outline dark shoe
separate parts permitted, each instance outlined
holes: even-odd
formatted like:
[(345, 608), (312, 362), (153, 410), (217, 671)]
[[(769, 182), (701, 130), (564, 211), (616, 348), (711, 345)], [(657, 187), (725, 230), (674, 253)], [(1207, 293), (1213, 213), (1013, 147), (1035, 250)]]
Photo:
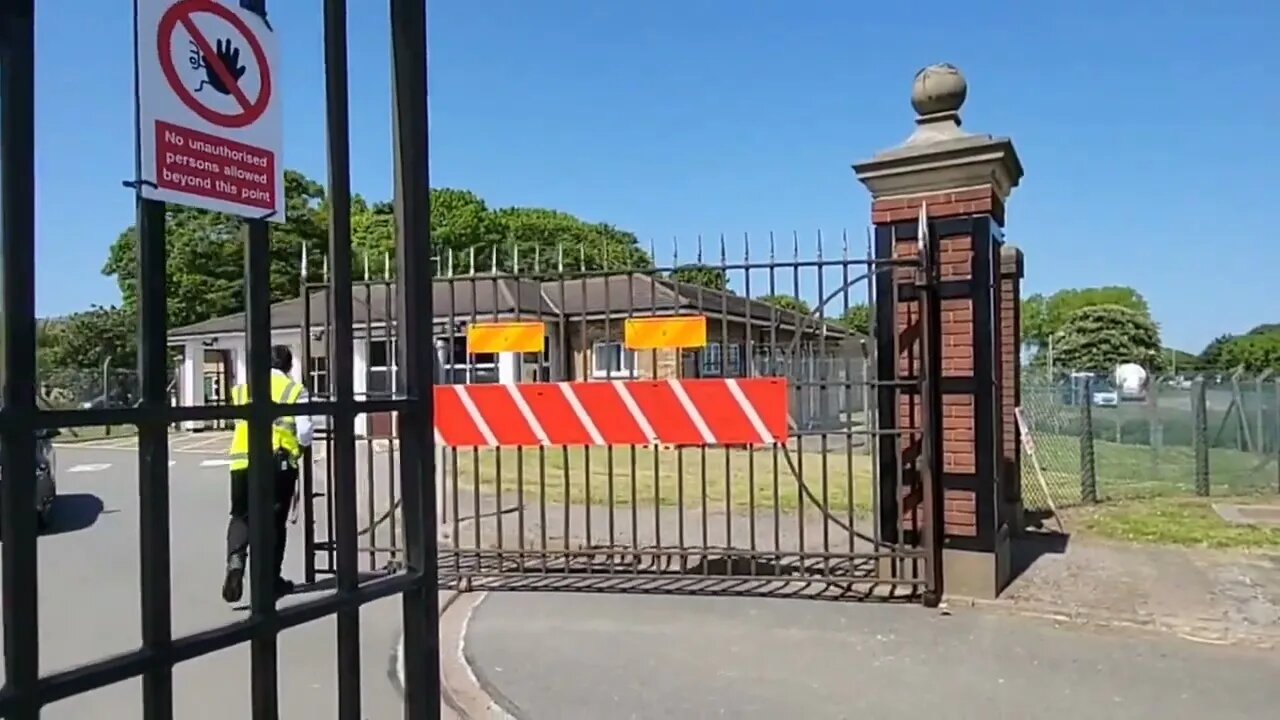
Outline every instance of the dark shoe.
[(274, 591), (277, 598), (278, 598), (294, 593), (295, 585), (293, 582), (283, 578), (277, 578), (274, 585)]
[(226, 603), (234, 603), (241, 600), (243, 593), (244, 560), (234, 556), (228, 562), (222, 590), (222, 597)]

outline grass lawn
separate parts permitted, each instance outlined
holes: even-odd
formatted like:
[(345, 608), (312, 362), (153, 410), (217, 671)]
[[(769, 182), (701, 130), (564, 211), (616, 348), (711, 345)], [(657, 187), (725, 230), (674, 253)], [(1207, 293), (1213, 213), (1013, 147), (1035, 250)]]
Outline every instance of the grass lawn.
[[(744, 509), (754, 507), (794, 509), (800, 505), (798, 485), (782, 450), (762, 449), (697, 449), (615, 448), (612, 452), (612, 473), (607, 449), (551, 448), (541, 451), (536, 449), (460, 450), (446, 462), (451, 468), (456, 460), (458, 486), (465, 494), (478, 479), (481, 489), (496, 491), (514, 492), (522, 481), (525, 495), (537, 497), (544, 476), (547, 502), (607, 504), (611, 495), (615, 505), (630, 505), (634, 501), (638, 504), (676, 506), (682, 495), (685, 508), (699, 507), (704, 491), (709, 507)], [(872, 502), (871, 456), (839, 449), (825, 453), (788, 451), (813, 495), (821, 500), (825, 495), (830, 510), (848, 512), (851, 500), (855, 509), (868, 510)]]
[[(1220, 518), (1206, 498), (1156, 498), (1142, 501), (1127, 501), (1072, 510), (1067, 516), (1073, 527), (1104, 538), (1141, 543), (1225, 549), (1261, 549), (1280, 550), (1280, 529), (1232, 524)], [(1245, 498), (1242, 503), (1251, 502)]]
[[(1167, 446), (1155, 452), (1150, 446), (1123, 444), (1094, 440), (1094, 452), (1098, 495), (1103, 499), (1117, 499), (1187, 495), (1195, 493), (1195, 461), (1193, 447)], [(1276, 464), (1264, 465), (1265, 457), (1231, 449), (1211, 448), (1209, 452), (1210, 491), (1214, 496), (1245, 495), (1277, 490), (1278, 478)], [(1055, 502), (1064, 506), (1080, 502), (1080, 440), (1075, 436), (1036, 434), (1036, 455)], [(1043, 499), (1031, 459), (1024, 454), (1023, 461), (1025, 491), (1033, 501)]]

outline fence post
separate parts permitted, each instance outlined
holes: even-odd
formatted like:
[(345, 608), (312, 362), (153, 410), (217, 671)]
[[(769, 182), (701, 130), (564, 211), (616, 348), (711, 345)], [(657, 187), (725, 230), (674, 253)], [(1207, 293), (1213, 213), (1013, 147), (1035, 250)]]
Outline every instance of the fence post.
[(1082, 403), (1082, 426), (1080, 440), (1081, 501), (1086, 504), (1098, 502), (1096, 470), (1094, 448), (1094, 431), (1092, 409), (1092, 378), (1086, 377), (1084, 381), (1083, 397), (1079, 398)]
[(1193, 383), (1191, 397), (1193, 416), (1193, 438), (1195, 469), (1195, 491), (1198, 496), (1205, 497), (1210, 496), (1210, 488), (1207, 405), (1206, 383), (1203, 376), (1198, 376)]
[(1273, 379), (1274, 393), (1273, 422), (1272, 435), (1274, 459), (1277, 467), (1276, 486), (1277, 492), (1280, 492), (1280, 375)]

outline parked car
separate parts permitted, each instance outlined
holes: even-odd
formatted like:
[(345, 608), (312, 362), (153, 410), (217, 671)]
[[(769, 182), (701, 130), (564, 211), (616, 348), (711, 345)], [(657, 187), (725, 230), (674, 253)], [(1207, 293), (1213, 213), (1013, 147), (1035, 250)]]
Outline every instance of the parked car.
[[(39, 530), (44, 530), (51, 526), (54, 502), (57, 493), (56, 484), (57, 462), (53, 439), (61, 433), (55, 429), (39, 431), (36, 440), (36, 505), (34, 509), (37, 514), (37, 522)], [(0, 467), (0, 484), (4, 481), (2, 465)]]
[(1098, 407), (1117, 407), (1119, 403), (1119, 393), (1114, 386), (1107, 382), (1095, 379), (1091, 387), (1092, 391), (1092, 404)]

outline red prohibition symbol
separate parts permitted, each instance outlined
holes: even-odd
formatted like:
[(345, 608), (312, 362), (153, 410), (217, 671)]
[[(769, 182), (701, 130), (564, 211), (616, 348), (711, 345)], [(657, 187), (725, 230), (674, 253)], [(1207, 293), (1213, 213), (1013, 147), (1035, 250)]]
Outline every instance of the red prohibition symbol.
[[(259, 41), (249, 26), (235, 13), (214, 0), (181, 0), (170, 7), (160, 19), (157, 29), (157, 48), (160, 65), (167, 82), (184, 105), (209, 123), (224, 128), (244, 128), (262, 117), (270, 102), (272, 87), (268, 59)], [(174, 67), (172, 47), (175, 32), (179, 24), (184, 28), (240, 107), (240, 112), (227, 114), (217, 111), (200, 102)], [(208, 13), (223, 19), (242, 35), (248, 44), (261, 77), (259, 92), (254, 100), (249, 99), (225, 67), (218, 61), (213, 47), (193, 21), (193, 16), (199, 13)]]

